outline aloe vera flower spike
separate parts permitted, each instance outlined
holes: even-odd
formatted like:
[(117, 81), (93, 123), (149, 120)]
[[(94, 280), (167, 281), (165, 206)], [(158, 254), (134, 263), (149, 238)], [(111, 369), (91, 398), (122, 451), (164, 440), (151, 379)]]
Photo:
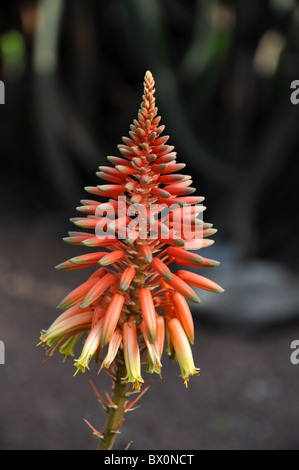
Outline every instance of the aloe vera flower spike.
[[(169, 136), (163, 134), (165, 125), (161, 125), (155, 101), (155, 83), (151, 72), (147, 71), (144, 78), (144, 90), (138, 116), (130, 126), (129, 137), (122, 137), (123, 143), (118, 148), (120, 156), (107, 156), (108, 166), (102, 165), (96, 174), (105, 183), (84, 188), (91, 198), (82, 200), (77, 208), (80, 215), (70, 220), (79, 230), (69, 232), (64, 241), (70, 244), (88, 248), (90, 252), (76, 256), (55, 267), (62, 272), (83, 269), (91, 270), (85, 282), (73, 289), (56, 307), (63, 311), (47, 330), (42, 330), (40, 337), (48, 356), (60, 351), (64, 360), (74, 357), (75, 374), (91, 369), (92, 362), (99, 365), (98, 373), (105, 371), (113, 380), (112, 397), (107, 393), (107, 401), (97, 395), (107, 414), (103, 432), (96, 431), (91, 424), (87, 422), (99, 440), (99, 450), (110, 450), (127, 413), (148, 388), (141, 368), (146, 363), (146, 374), (157, 374), (162, 378), (162, 355), (165, 343), (169, 359), (178, 362), (183, 382), (187, 387), (190, 376), (199, 375), (199, 368), (195, 367), (191, 349), (194, 342), (194, 325), (189, 303), (200, 303), (196, 288), (218, 293), (224, 290), (213, 281), (201, 275), (181, 268), (191, 267), (206, 268), (220, 265), (217, 261), (202, 257), (197, 251), (214, 243), (209, 237), (217, 231), (198, 217), (206, 209), (202, 204), (204, 197), (194, 195), (196, 190), (192, 185), (192, 178), (182, 172), (186, 165), (177, 161), (177, 154), (172, 146), (168, 144)], [(133, 394), (138, 397), (130, 401)]]

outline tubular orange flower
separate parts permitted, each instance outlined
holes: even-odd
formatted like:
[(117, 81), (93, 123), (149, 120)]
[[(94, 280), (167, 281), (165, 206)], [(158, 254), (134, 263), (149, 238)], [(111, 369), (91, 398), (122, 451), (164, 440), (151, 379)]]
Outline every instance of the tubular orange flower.
[(90, 279), (84, 283), (79, 286), (70, 293), (61, 301), (57, 307), (57, 309), (62, 309), (69, 308), (81, 301), (85, 296), (86, 294), (92, 287), (97, 281), (97, 279), (93, 278), (94, 279)]
[(156, 313), (153, 300), (152, 295), (149, 289), (145, 288), (141, 288), (138, 292), (138, 296), (139, 298), (142, 316), (144, 321), (147, 333), (150, 340), (153, 344), (156, 340)]
[(165, 335), (165, 327), (164, 318), (160, 316), (158, 316), (156, 320), (157, 324), (157, 333), (156, 342), (158, 349), (159, 357), (161, 361), (164, 347)]
[(110, 273), (105, 274), (102, 278), (98, 280), (95, 277), (95, 281), (96, 281), (92, 287), (82, 301), (80, 305), (82, 309), (83, 308), (86, 307), (93, 303), (101, 296), (104, 291), (114, 283), (115, 279), (115, 277)]
[(126, 291), (131, 283), (136, 273), (136, 271), (134, 268), (130, 267), (126, 268), (122, 275), (120, 279), (120, 288), (122, 291)]
[(159, 374), (160, 376), (160, 372), (162, 365), (160, 361), (160, 353), (159, 349), (158, 338), (157, 339), (154, 343), (150, 341), (147, 332), (144, 321), (140, 323), (140, 329), (142, 333), (148, 351), (147, 366), (147, 372), (151, 373), (155, 372)]
[(62, 321), (63, 321), (78, 314), (80, 314), (91, 310), (87, 307), (88, 308), (79, 308), (81, 307), (77, 304), (72, 307), (69, 308), (64, 312), (58, 316), (47, 331), (49, 331), (50, 327), (53, 331), (54, 326), (55, 326), (62, 323)]
[(69, 237), (64, 237), (63, 240), (67, 243), (68, 243), (72, 245), (82, 245), (84, 240), (85, 241), (91, 237), (90, 233), (81, 232), (69, 232)]
[(173, 279), (173, 275), (167, 265), (164, 263), (158, 258), (154, 258), (151, 264), (152, 267), (166, 280), (170, 281)]
[(181, 369), (181, 373), (184, 383), (187, 388), (190, 375), (199, 375), (198, 372), (199, 369), (194, 366), (193, 358), (191, 349), (186, 335), (181, 324), (178, 319), (174, 318), (167, 323), (167, 328), (169, 332), (172, 343), (175, 351), (176, 357), (179, 363)]
[(142, 245), (140, 248), (140, 254), (144, 259), (146, 263), (151, 263), (153, 258), (152, 257), (152, 253), (151, 248), (147, 245)]
[(141, 376), (140, 359), (140, 354), (137, 339), (137, 331), (136, 324), (132, 321), (124, 323), (123, 328), (123, 338), (124, 358), (126, 366), (127, 371), (127, 375), (122, 379), (133, 383), (134, 387), (138, 390), (140, 388), (140, 384), (144, 382)]
[(55, 323), (55, 325), (51, 327), (47, 330), (42, 332), (42, 337), (43, 341), (50, 341), (54, 339), (58, 336), (65, 332), (75, 329), (85, 329), (87, 325), (88, 325), (92, 318), (92, 312), (85, 312), (83, 313), (79, 313), (60, 322)]
[(172, 296), (172, 301), (174, 305), (177, 317), (181, 324), (190, 343), (193, 344), (194, 342), (194, 325), (192, 315), (189, 307), (187, 302), (183, 296), (176, 291)]
[(84, 373), (86, 368), (89, 368), (89, 363), (91, 359), (94, 355), (100, 346), (101, 337), (103, 324), (103, 317), (97, 323), (91, 330), (87, 338), (79, 358), (75, 360), (75, 364), (77, 368), (76, 374), (81, 369)]
[(98, 306), (94, 309), (91, 325), (91, 330), (95, 326), (102, 317), (104, 317), (104, 316), (106, 312), (106, 308), (102, 306)]
[(80, 332), (70, 337), (60, 346), (59, 351), (63, 356), (64, 357), (63, 362), (71, 356), (74, 356), (74, 350), (77, 344), (81, 338), (84, 332)]
[(214, 282), (204, 277), (192, 272), (183, 270), (179, 270), (177, 273), (178, 277), (188, 283), (199, 288), (212, 292), (220, 292), (218, 293), (224, 292), (224, 289)]
[(193, 253), (189, 253), (189, 252), (182, 248), (176, 247), (171, 247), (167, 249), (167, 251), (168, 255), (176, 260), (177, 259), (184, 260), (187, 262), (197, 263), (197, 265), (203, 264), (203, 260), (201, 256), (197, 254)]
[(122, 294), (116, 293), (112, 298), (111, 302), (104, 317), (101, 345), (103, 347), (109, 342), (114, 332), (118, 322), (120, 315), (125, 299)]
[(115, 252), (105, 255), (99, 262), (99, 264), (102, 266), (107, 266), (111, 264), (115, 263), (123, 259), (125, 256), (124, 252), (120, 250), (116, 251), (113, 251)]
[(117, 239), (116, 237), (100, 236), (95, 236), (97, 237), (92, 237), (85, 239), (82, 241), (82, 245), (89, 247), (93, 247), (113, 245), (116, 243)]
[(108, 368), (114, 360), (116, 356), (122, 340), (122, 331), (120, 330), (115, 330), (110, 340), (107, 354), (102, 363), (101, 369), (103, 367)]
[(168, 281), (166, 279), (166, 283), (170, 285), (173, 289), (177, 291), (187, 299), (191, 301), (191, 302), (198, 303), (200, 302), (200, 300), (192, 288), (176, 275), (172, 274), (172, 280)]
[[(197, 218), (206, 209), (201, 204), (205, 198), (196, 195), (191, 176), (182, 173), (186, 165), (177, 161), (177, 154), (172, 146), (168, 144), (169, 136), (163, 134), (165, 126), (161, 125), (155, 101), (155, 83), (151, 72), (147, 71), (144, 80), (144, 91), (138, 115), (130, 127), (129, 137), (122, 137), (123, 143), (117, 146), (121, 156), (107, 156), (110, 165), (101, 165), (96, 175), (105, 183), (85, 187), (86, 192), (93, 195), (91, 199), (82, 199), (77, 208), (79, 216), (69, 219), (81, 231), (70, 231), (63, 241), (74, 246), (92, 247), (94, 252), (75, 256), (55, 267), (58, 271), (93, 270), (87, 280), (67, 295), (57, 307), (65, 310), (46, 331), (42, 330), (40, 338), (50, 356), (59, 350), (64, 358), (73, 356), (75, 348), (81, 347), (81, 353), (74, 363), (78, 370), (85, 371), (92, 359), (97, 362), (104, 348), (108, 349), (101, 367), (114, 378), (114, 395), (109, 399), (107, 425), (102, 436), (102, 449), (108, 449), (122, 423), (129, 383), (138, 391), (143, 381), (141, 374), (141, 364), (147, 364), (147, 371), (159, 373), (162, 365), (161, 360), (166, 336), (168, 341), (167, 350), (168, 357), (179, 362), (183, 379), (186, 385), (190, 375), (198, 374), (194, 365), (190, 345), (194, 339), (194, 326), (188, 302), (200, 303), (200, 300), (192, 286), (214, 292), (224, 292), (221, 287), (200, 275), (184, 270), (177, 270), (177, 266), (205, 268), (219, 265), (218, 261), (205, 258), (197, 253), (201, 249), (214, 243), (208, 238), (216, 233), (214, 226)], [(105, 202), (96, 201), (98, 197), (110, 198)]]

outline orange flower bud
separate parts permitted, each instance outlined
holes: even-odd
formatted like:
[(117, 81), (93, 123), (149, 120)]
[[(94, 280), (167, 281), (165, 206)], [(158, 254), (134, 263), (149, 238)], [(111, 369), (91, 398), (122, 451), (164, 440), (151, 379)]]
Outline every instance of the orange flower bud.
[(56, 309), (62, 309), (69, 308), (76, 304), (80, 302), (90, 290), (97, 282), (97, 278), (92, 278), (87, 281), (79, 286), (68, 294), (59, 304)]
[(142, 316), (144, 321), (148, 336), (151, 342), (154, 343), (156, 340), (156, 313), (153, 300), (152, 295), (150, 290), (146, 288), (141, 288), (138, 292), (138, 296), (140, 304)]
[(105, 274), (101, 279), (97, 280), (97, 278), (93, 278), (96, 282), (84, 298), (80, 306), (83, 308), (86, 307), (91, 304), (99, 298), (105, 291), (109, 287), (113, 284), (115, 280), (115, 276), (109, 273)]
[(123, 259), (125, 256), (124, 252), (120, 250), (110, 253), (105, 255), (99, 262), (100, 265), (103, 266), (107, 266), (111, 264), (115, 263)]
[(189, 307), (187, 302), (183, 296), (180, 293), (176, 292), (172, 296), (172, 301), (175, 308), (176, 316), (180, 322), (185, 332), (190, 343), (193, 344), (194, 342), (194, 325), (192, 315)]
[(122, 331), (120, 330), (116, 330), (113, 334), (109, 343), (108, 350), (107, 354), (102, 363), (101, 370), (100, 368), (101, 371), (102, 367), (109, 368), (109, 367), (114, 360), (118, 351), (120, 345), (122, 340)]
[(201, 301), (200, 300), (192, 288), (176, 275), (172, 274), (173, 279), (170, 281), (165, 280), (165, 282), (171, 286), (175, 291), (177, 291), (186, 298), (191, 301), (195, 303), (199, 303)]
[(126, 268), (122, 275), (120, 279), (120, 289), (124, 291), (126, 291), (128, 288), (136, 273), (136, 271), (134, 268), (130, 267)]
[(158, 258), (154, 258), (151, 264), (151, 265), (157, 272), (163, 276), (163, 278), (169, 281), (170, 281), (173, 279), (173, 275), (167, 265)]
[(46, 330), (42, 330), (40, 338), (42, 342), (46, 342), (49, 346), (55, 341), (66, 333), (75, 333), (89, 329), (92, 319), (93, 313), (90, 311), (82, 313), (79, 313), (64, 319), (60, 321), (56, 321)]
[(147, 245), (142, 245), (140, 248), (140, 254), (142, 258), (143, 258), (146, 263), (151, 263), (153, 258), (152, 257), (152, 253), (151, 248)]
[(213, 281), (197, 274), (192, 272), (183, 270), (179, 270), (177, 273), (178, 277), (188, 283), (199, 288), (207, 291), (221, 293), (225, 290)]
[(116, 293), (112, 298), (105, 315), (103, 323), (103, 328), (101, 342), (101, 348), (108, 344), (116, 328), (121, 312), (125, 299), (122, 294)]

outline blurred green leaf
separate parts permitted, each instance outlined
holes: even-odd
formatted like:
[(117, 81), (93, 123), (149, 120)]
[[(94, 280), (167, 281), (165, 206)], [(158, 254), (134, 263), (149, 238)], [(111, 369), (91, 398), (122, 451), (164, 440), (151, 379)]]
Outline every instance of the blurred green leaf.
[(9, 30), (0, 37), (0, 48), (4, 64), (13, 64), (18, 63), (24, 59), (25, 53), (25, 44), (24, 39), (21, 33), (17, 30)]

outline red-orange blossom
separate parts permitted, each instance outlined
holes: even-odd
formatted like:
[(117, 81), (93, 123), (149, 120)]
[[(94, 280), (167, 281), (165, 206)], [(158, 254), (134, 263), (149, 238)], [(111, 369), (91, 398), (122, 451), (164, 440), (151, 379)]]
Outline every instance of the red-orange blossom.
[[(205, 258), (193, 252), (212, 243), (207, 237), (216, 232), (211, 225), (196, 218), (204, 208), (200, 205), (204, 198), (190, 195), (196, 190), (191, 187), (191, 177), (177, 172), (186, 166), (177, 162), (174, 147), (167, 144), (169, 136), (163, 136), (164, 127), (160, 122), (155, 104), (153, 75), (149, 71), (145, 74), (143, 98), (137, 119), (133, 123), (128, 137), (123, 137), (123, 144), (118, 146), (121, 157), (107, 157), (112, 166), (101, 166), (97, 174), (106, 184), (84, 188), (93, 196), (110, 198), (107, 203), (97, 200), (83, 200), (77, 209), (82, 216), (70, 220), (82, 231), (70, 232), (65, 241), (71, 244), (95, 248), (93, 252), (77, 256), (57, 266), (58, 270), (94, 269), (86, 281), (75, 289), (62, 300), (57, 308), (65, 310), (49, 328), (41, 332), (41, 341), (45, 343), (49, 357), (58, 350), (67, 358), (74, 355), (77, 347), (79, 352), (75, 360), (76, 371), (88, 369), (92, 358), (103, 368), (116, 367), (124, 363), (126, 372), (121, 379), (125, 382), (131, 382), (137, 391), (144, 381), (141, 370), (143, 362), (147, 363), (147, 372), (161, 374), (161, 358), (166, 336), (168, 357), (179, 362), (183, 381), (187, 385), (190, 375), (199, 374), (194, 364), (191, 349), (194, 339), (194, 325), (188, 301), (198, 303), (199, 299), (193, 286), (213, 292), (223, 292), (222, 288), (207, 278), (186, 270), (175, 270), (175, 265), (203, 267), (218, 266), (218, 262)], [(200, 238), (190, 237), (190, 232), (200, 229)], [(162, 207), (173, 209), (164, 217)], [(137, 223), (133, 220), (139, 213), (143, 212)], [(188, 217), (182, 218), (188, 207)]]

